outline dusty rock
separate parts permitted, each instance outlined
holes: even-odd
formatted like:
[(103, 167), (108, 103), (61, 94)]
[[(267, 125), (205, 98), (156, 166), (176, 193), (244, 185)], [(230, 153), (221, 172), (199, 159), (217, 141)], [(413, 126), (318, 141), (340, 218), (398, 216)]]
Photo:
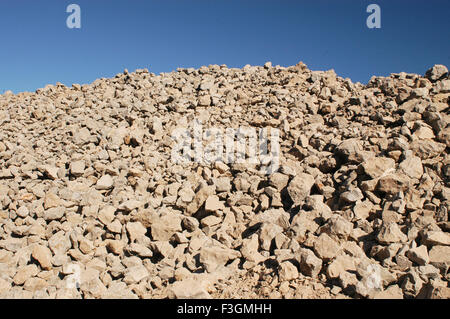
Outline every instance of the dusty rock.
[(212, 272), (216, 270), (220, 267), (225, 265), (228, 261), (239, 257), (241, 256), (240, 252), (218, 245), (213, 245), (211, 246), (205, 246), (201, 248), (200, 253), (200, 261), (208, 272)]
[(47, 270), (52, 268), (52, 254), (49, 248), (40, 245), (36, 245), (32, 252), (32, 257), (39, 262), (40, 266), (44, 269), (48, 269)]
[(447, 270), (450, 265), (450, 246), (439, 246), (437, 245), (432, 248), (429, 252), (429, 257), (430, 263), (434, 265), (439, 268), (443, 268)]
[(313, 176), (305, 173), (301, 173), (293, 178), (290, 182), (287, 189), (290, 196), (294, 203), (299, 204), (308, 196), (315, 181)]
[(370, 159), (361, 164), (363, 169), (364, 169), (364, 172), (372, 178), (377, 178), (387, 173), (388, 172), (393, 170), (395, 166), (395, 162), (392, 158), (380, 157), (373, 157), (375, 158), (370, 158)]
[(415, 156), (411, 156), (402, 161), (399, 165), (399, 169), (409, 177), (412, 178), (420, 179), (423, 174), (423, 169), (422, 162), (420, 158)]
[(298, 272), (297, 267), (290, 262), (286, 261), (280, 264), (279, 273), (280, 281), (289, 281), (298, 278)]
[(436, 245), (445, 245), (450, 246), (450, 235), (447, 233), (440, 231), (426, 231), (423, 237), (423, 242), (427, 245), (431, 245), (429, 246)]
[(383, 244), (388, 244), (401, 242), (405, 242), (407, 241), (407, 237), (400, 229), (396, 223), (390, 222), (392, 223), (384, 224), (381, 228), (379, 233), (377, 236), (378, 241)]
[(313, 243), (314, 250), (318, 257), (326, 261), (333, 259), (338, 253), (340, 248), (338, 244), (330, 237), (326, 234), (322, 233), (318, 238), (314, 240), (314, 245)]
[(71, 163), (69, 169), (70, 169), (70, 173), (75, 176), (80, 176), (84, 174), (85, 168), (85, 162), (83, 161), (76, 161)]
[(101, 190), (105, 190), (110, 189), (113, 185), (114, 182), (112, 177), (109, 175), (104, 175), (97, 181), (96, 185), (96, 189)]
[(309, 249), (302, 249), (297, 256), (297, 260), (299, 261), (300, 266), (300, 270), (304, 275), (308, 276), (313, 277), (313, 278), (317, 276), (321, 270), (322, 266), (322, 260), (315, 255), (314, 252)]
[(241, 250), (240, 250), (243, 257), (247, 260), (251, 262), (253, 262), (257, 264), (266, 259), (258, 252), (259, 244), (258, 240), (258, 236), (257, 234), (253, 234), (251, 238), (245, 239), (243, 241)]
[(211, 296), (202, 285), (198, 280), (192, 279), (187, 279), (175, 282), (169, 289), (168, 296), (173, 299), (211, 299)]
[(13, 281), (15, 285), (22, 285), (29, 279), (37, 275), (39, 271), (38, 267), (34, 264), (30, 264), (30, 265), (23, 266), (19, 268), (13, 278)]
[(427, 264), (429, 263), (429, 259), (428, 252), (426, 246), (423, 245), (418, 247), (411, 249), (407, 251), (407, 255), (409, 259), (417, 264), (422, 266)]
[(434, 66), (426, 71), (425, 76), (432, 81), (436, 81), (440, 79), (445, 76), (448, 72), (448, 70), (446, 66), (442, 65), (434, 65)]

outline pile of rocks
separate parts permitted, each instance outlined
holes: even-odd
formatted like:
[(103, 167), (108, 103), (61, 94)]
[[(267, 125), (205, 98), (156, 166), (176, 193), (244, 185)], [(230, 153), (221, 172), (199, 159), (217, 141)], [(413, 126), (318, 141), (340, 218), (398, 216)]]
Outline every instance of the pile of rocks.
[[(32, 93), (0, 94), (0, 297), (7, 298), (423, 298), (449, 298), (450, 228), (448, 217), (450, 193), (450, 108), (450, 78), (446, 66), (436, 65), (423, 75), (400, 73), (385, 77), (372, 77), (367, 86), (339, 77), (332, 71), (311, 71), (302, 63), (289, 67), (272, 66), (270, 62), (261, 67), (248, 65), (241, 69), (215, 65), (155, 75), (145, 69), (121, 73), (110, 79), (99, 79), (88, 85), (49, 85)], [(194, 162), (177, 164), (171, 160), (172, 130), (189, 125), (195, 120), (201, 120), (204, 127), (253, 127), (278, 129), (280, 133), (280, 165), (277, 171), (265, 175), (256, 166), (219, 162), (207, 164)]]

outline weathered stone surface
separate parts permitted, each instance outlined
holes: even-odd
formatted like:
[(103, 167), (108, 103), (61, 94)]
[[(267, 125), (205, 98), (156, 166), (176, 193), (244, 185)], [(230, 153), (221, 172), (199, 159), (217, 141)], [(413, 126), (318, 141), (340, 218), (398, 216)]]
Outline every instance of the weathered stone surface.
[(448, 73), (448, 71), (447, 67), (443, 65), (438, 64), (436, 65), (426, 71), (425, 76), (426, 77), (432, 81), (437, 81)]
[(321, 270), (322, 266), (322, 260), (316, 256), (312, 250), (308, 249), (301, 249), (297, 255), (296, 256), (296, 257), (299, 262), (300, 266), (300, 270), (304, 275), (308, 276), (313, 277), (313, 278), (317, 276)]
[(396, 223), (390, 222), (392, 223), (385, 224), (381, 227), (380, 231), (377, 236), (378, 241), (383, 244), (400, 243), (405, 242), (407, 241), (407, 237), (400, 229)]
[(428, 252), (426, 246), (423, 245), (418, 247), (411, 249), (407, 251), (407, 255), (409, 259), (417, 264), (422, 266), (427, 264), (429, 263), (429, 259)]
[(312, 175), (301, 173), (293, 178), (290, 182), (287, 188), (289, 195), (295, 204), (299, 204), (308, 196), (315, 181), (314, 177)]
[(194, 279), (187, 279), (175, 282), (169, 289), (169, 293), (168, 294), (169, 298), (176, 299), (211, 299), (211, 296), (202, 285), (201, 282)]
[(314, 240), (314, 245), (313, 243), (314, 250), (318, 257), (325, 261), (328, 261), (334, 258), (339, 252), (340, 248), (338, 244), (330, 237), (326, 234), (322, 233), (318, 238)]
[(42, 268), (47, 270), (52, 268), (52, 254), (49, 248), (48, 248), (44, 246), (38, 245), (36, 246), (35, 246), (32, 252), (32, 257), (39, 262), (39, 263)]
[(279, 269), (279, 275), (280, 281), (290, 281), (295, 279), (298, 278), (298, 272), (297, 267), (290, 262), (288, 261), (284, 261), (286, 262), (281, 263)]
[(364, 170), (364, 172), (372, 178), (377, 178), (385, 174), (390, 171), (394, 171), (393, 170), (395, 166), (395, 162), (392, 158), (382, 157), (375, 157), (369, 159), (361, 164), (361, 165)]

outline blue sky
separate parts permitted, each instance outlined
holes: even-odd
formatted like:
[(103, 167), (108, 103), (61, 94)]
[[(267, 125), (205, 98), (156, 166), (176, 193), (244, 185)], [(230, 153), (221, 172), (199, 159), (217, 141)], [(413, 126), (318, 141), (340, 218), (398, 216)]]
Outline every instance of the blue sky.
[[(14, 92), (31, 91), (58, 82), (68, 85), (89, 83), (100, 77), (112, 77), (126, 68), (130, 71), (140, 68), (147, 68), (153, 73), (169, 72), (179, 67), (198, 67), (211, 64), (225, 64), (230, 67), (242, 67), (246, 64), (261, 65), (268, 61), (275, 65), (290, 66), (302, 61), (312, 70), (334, 69), (338, 75), (365, 83), (374, 75), (386, 75), (403, 71), (422, 74), (435, 63), (450, 66), (450, 0), (415, 1), (411, 0), (317, 0), (313, 1), (265, 0), (87, 0), (1, 0), (0, 5), (0, 94), (9, 89)], [(71, 2), (81, 6), (81, 29), (68, 29), (66, 8)], [(371, 2), (381, 6), (381, 29), (368, 29), (366, 8)]]

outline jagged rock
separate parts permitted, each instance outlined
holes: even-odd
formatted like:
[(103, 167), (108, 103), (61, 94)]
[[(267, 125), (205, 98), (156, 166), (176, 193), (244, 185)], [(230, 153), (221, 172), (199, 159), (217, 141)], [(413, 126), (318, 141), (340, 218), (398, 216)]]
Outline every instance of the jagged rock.
[(402, 243), (407, 241), (407, 237), (400, 229), (396, 223), (392, 222), (387, 224), (383, 224), (377, 236), (377, 239), (380, 243), (385, 244), (398, 243)]
[(295, 176), (290, 182), (287, 188), (289, 195), (295, 204), (299, 204), (308, 196), (315, 181), (314, 177), (311, 175), (302, 173)]

